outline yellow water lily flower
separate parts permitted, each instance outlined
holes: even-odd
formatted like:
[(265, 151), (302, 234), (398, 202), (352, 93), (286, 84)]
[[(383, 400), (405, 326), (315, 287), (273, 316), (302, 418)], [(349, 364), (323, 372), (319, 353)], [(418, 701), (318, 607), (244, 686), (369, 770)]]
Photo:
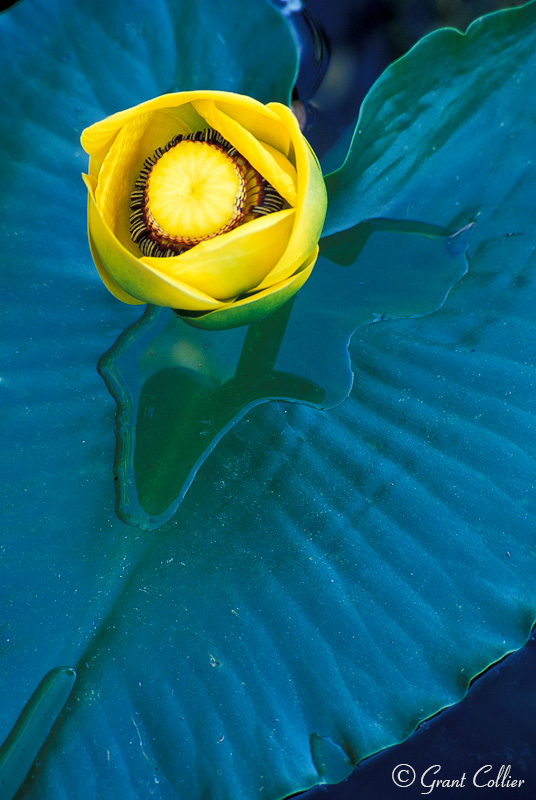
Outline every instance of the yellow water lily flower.
[(119, 300), (132, 304), (149, 303), (174, 308), (186, 321), (203, 328), (227, 328), (247, 324), (272, 312), (288, 300), (308, 279), (318, 255), (318, 244), (326, 211), (326, 191), (320, 167), (291, 110), (280, 103), (263, 104), (247, 96), (217, 91), (193, 91), (164, 95), (102, 120), (82, 131), (82, 146), (90, 157), (88, 175), (83, 176), (89, 192), (88, 229), (92, 256), (104, 284)]

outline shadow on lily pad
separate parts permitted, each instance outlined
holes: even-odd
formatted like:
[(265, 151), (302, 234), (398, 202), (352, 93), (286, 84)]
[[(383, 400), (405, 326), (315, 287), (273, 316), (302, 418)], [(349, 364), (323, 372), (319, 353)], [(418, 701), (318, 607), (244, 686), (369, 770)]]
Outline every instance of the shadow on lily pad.
[(272, 400), (299, 402), (321, 409), (333, 408), (347, 398), (353, 382), (347, 347), (353, 332), (363, 325), (395, 318), (423, 316), (439, 309), (452, 287), (467, 271), (466, 251), (473, 224), (453, 234), (441, 227), (414, 222), (374, 219), (322, 240), (321, 255), (311, 278), (294, 299), (273, 314), (247, 327), (221, 331), (204, 331), (187, 325), (169, 310), (148, 307), (140, 320), (126, 330), (99, 362), (99, 370), (117, 404), (117, 446), (115, 464), (118, 516), (148, 531), (160, 527), (176, 512), (197, 471), (223, 435), (255, 405)]

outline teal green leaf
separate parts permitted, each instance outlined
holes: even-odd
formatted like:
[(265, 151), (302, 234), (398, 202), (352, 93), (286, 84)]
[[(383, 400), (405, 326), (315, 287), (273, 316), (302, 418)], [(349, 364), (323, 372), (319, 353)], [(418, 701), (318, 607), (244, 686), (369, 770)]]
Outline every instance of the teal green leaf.
[[(112, 475), (116, 407), (95, 367), (140, 312), (116, 302), (101, 285), (87, 252), (84, 191), (79, 176), (87, 162), (77, 142), (81, 128), (103, 115), (175, 87), (178, 75), (191, 89), (205, 63), (212, 89), (232, 86), (262, 99), (288, 99), (297, 57), (287, 26), (267, 3), (204, 2), (211, 38), (257, 29), (256, 37), (242, 38), (239, 73), (227, 48), (209, 50), (221, 55), (180, 64), (180, 46), (201, 48), (203, 32), (181, 25), (183, 4), (23, 1), (0, 19), (2, 73), (5, 84), (0, 149), (6, 175), (2, 185), (3, 346), (0, 352), (0, 386), (4, 395), (1, 446), (5, 520), (1, 533), (0, 741), (7, 738), (42, 676), (64, 663), (76, 669), (77, 683), (41, 748), (48, 723), (60, 709), (59, 694), (53, 700), (32, 743), (40, 753), (18, 795), (31, 800), (93, 800), (95, 797), (278, 798), (320, 782), (340, 781), (363, 756), (407, 737), (418, 721), (462, 697), (471, 677), (508, 651), (522, 645), (535, 617), (534, 231), (527, 202), (534, 196), (535, 178), (526, 148), (534, 126), (534, 94), (525, 75), (530, 74), (536, 35), (532, 6), (485, 20), (452, 62), (462, 66), (479, 47), (483, 82), (492, 71), (504, 90), (494, 96), (510, 127), (516, 148), (502, 140), (501, 158), (495, 160), (495, 135), (477, 121), (472, 140), (453, 131), (442, 143), (466, 177), (457, 208), (452, 188), (395, 179), (394, 165), (360, 188), (359, 204), (346, 216), (341, 235), (328, 238), (312, 278), (297, 296), (284, 334), (293, 345), (274, 369), (326, 394), (300, 397), (310, 403), (262, 403), (245, 411), (200, 466), (176, 513), (158, 530), (143, 531), (118, 519)], [(140, 380), (143, 364), (125, 360), (123, 350), (114, 363), (131, 367), (134, 380), (120, 384), (127, 394), (146, 385)], [(244, 341), (218, 354), (229, 375), (233, 356), (239, 361)], [(411, 73), (407, 86), (416, 85), (409, 107), (428, 105)], [(484, 57), (478, 31), (495, 43), (491, 63)], [(469, 270), (466, 271), (464, 232), (477, 221), (468, 247)], [(366, 217), (398, 217), (399, 222), (359, 224)], [(174, 385), (167, 378), (150, 391), (159, 396)], [(169, 316), (143, 330), (167, 331)], [(437, 281), (437, 262), (455, 270)], [(337, 187), (344, 208), (358, 202)], [(121, 408), (133, 408), (138, 398), (121, 398)], [(426, 223), (440, 238), (422, 235)], [(524, 41), (524, 62), (514, 43)], [(430, 124), (412, 135), (429, 136)], [(425, 64), (432, 73), (434, 49)]]
[(524, 230), (518, 215), (518, 194), (531, 179), (533, 167), (533, 80), (536, 73), (536, 51), (534, 47), (535, 3), (530, 3), (520, 9), (503, 11), (477, 19), (463, 35), (455, 29), (442, 29), (429, 34), (383, 73), (363, 102), (350, 150), (343, 166), (327, 178), (329, 204), (324, 234), (338, 232), (371, 217), (408, 218), (431, 222), (455, 230), (472, 220), (480, 224), (492, 210), (501, 209), (501, 233)]
[(68, 667), (57, 667), (47, 673), (28, 701), (13, 728), (0, 749), (0, 789), (3, 797), (12, 797), (24, 780), (53, 725), (64, 706), (72, 690), (76, 677), (75, 671)]

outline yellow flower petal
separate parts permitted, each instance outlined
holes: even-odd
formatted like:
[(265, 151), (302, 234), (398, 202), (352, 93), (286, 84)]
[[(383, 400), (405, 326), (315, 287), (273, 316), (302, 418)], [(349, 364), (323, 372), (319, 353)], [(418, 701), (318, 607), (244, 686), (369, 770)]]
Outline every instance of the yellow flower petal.
[(266, 180), (271, 184), (293, 208), (296, 203), (296, 172), (286, 157), (279, 153), (275, 157), (273, 146), (265, 146), (261, 141), (257, 139), (244, 127), (222, 111), (212, 99), (195, 100), (193, 104), (200, 115), (204, 117), (210, 126), (216, 130), (239, 151)]
[(191, 130), (198, 130), (204, 128), (204, 123), (192, 107), (188, 107), (191, 100), (205, 93), (193, 92), (166, 94), (110, 116), (94, 124), (83, 131), (81, 137), (81, 144), (86, 153), (102, 163), (106, 155), (119, 131), (124, 125), (137, 117), (146, 113), (165, 109), (172, 113), (176, 112)]
[(307, 256), (319, 240), (323, 225), (327, 206), (327, 196), (320, 166), (309, 145), (301, 133), (297, 120), (291, 110), (279, 103), (273, 103), (269, 105), (285, 124), (291, 135), (295, 154), (298, 179), (295, 223), (284, 254), (258, 287), (262, 289), (283, 280), (292, 275), (296, 268)]
[(89, 192), (89, 210), (88, 214), (92, 245), (98, 255), (101, 268), (105, 271), (108, 280), (103, 280), (111, 292), (120, 299), (124, 299), (115, 290), (116, 286), (120, 287), (122, 294), (127, 293), (131, 303), (137, 300), (165, 307), (180, 308), (195, 311), (203, 311), (220, 308), (224, 304), (183, 281), (177, 280), (154, 269), (124, 248), (104, 221), (96, 205), (91, 179), (85, 179)]
[(255, 293), (250, 296), (225, 305), (220, 309), (201, 315), (179, 314), (183, 320), (194, 327), (210, 330), (227, 329), (250, 324), (270, 314), (289, 300), (303, 285), (310, 276), (318, 255), (319, 248), (317, 246), (298, 272), (290, 278), (263, 291)]
[(95, 187), (96, 187), (98, 175), (103, 165), (96, 159), (91, 156), (89, 160), (88, 172), (90, 177), (95, 180)]
[(94, 202), (94, 193), (96, 186), (96, 179), (91, 175), (81, 175), (88, 189), (88, 237), (91, 254), (100, 277), (109, 292), (122, 302), (134, 305), (144, 304), (145, 301), (134, 298), (122, 289), (110, 276), (100, 256), (93, 239), (91, 222), (92, 212), (91, 206)]
[(291, 148), (291, 138), (287, 129), (273, 109), (251, 98), (246, 98), (250, 103), (235, 104), (218, 98), (214, 98), (218, 108), (252, 134), (255, 138), (272, 147), (288, 158)]
[(141, 152), (141, 145), (149, 122), (150, 114), (146, 113), (128, 121), (120, 130), (103, 162), (98, 178), (98, 183), (95, 193), (95, 201), (105, 223), (132, 254), (139, 256), (139, 249), (131, 239), (129, 222), (130, 208), (130, 195), (144, 160)]
[(220, 236), (202, 242), (190, 250), (175, 257), (162, 258), (145, 256), (142, 261), (160, 273), (174, 279), (180, 279), (219, 300), (225, 301), (254, 289), (270, 270), (272, 266), (283, 254), (294, 223), (294, 210), (288, 209), (261, 217), (236, 228)]

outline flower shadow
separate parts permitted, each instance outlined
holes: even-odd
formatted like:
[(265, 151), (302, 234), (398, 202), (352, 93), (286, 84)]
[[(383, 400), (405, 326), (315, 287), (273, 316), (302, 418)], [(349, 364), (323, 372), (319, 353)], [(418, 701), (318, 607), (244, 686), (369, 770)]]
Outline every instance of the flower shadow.
[(331, 409), (348, 397), (356, 368), (349, 360), (348, 343), (354, 330), (366, 324), (396, 318), (429, 314), (441, 306), (453, 285), (467, 272), (466, 249), (472, 228), (453, 234), (438, 226), (406, 221), (371, 220), (323, 240), (321, 256), (311, 278), (297, 296), (269, 316), (246, 327), (220, 331), (205, 331), (188, 325), (169, 310), (148, 306), (141, 319), (124, 331), (110, 350), (101, 358), (98, 368), (117, 404), (115, 473), (118, 517), (147, 531), (160, 527), (176, 512), (199, 468), (225, 434), (256, 405), (272, 400), (298, 402), (320, 409)]

